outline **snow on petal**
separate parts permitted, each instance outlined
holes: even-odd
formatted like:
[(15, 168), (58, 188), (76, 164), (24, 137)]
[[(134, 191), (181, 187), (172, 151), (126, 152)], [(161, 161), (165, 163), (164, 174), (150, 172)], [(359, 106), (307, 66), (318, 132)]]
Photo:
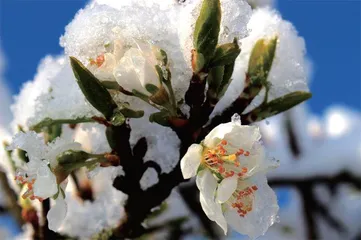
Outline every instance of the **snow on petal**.
[(13, 138), (12, 142), (10, 145), (8, 149), (11, 150), (18, 148), (19, 148), (27, 152), (27, 156), (29, 157), (30, 161), (35, 159), (40, 160), (44, 158), (46, 151), (46, 146), (43, 138), (39, 136), (36, 132), (31, 131), (26, 133), (22, 132), (17, 133)]
[[(183, 97), (188, 85), (192, 72), (185, 60), (180, 45), (178, 33), (178, 28), (180, 20), (179, 16), (182, 6), (176, 1), (136, 0), (124, 1), (116, 1), (96, 0), (80, 10), (71, 23), (66, 27), (66, 31), (61, 40), (61, 44), (65, 49), (65, 53), (70, 56), (74, 56), (84, 63), (88, 62), (90, 58), (94, 58), (104, 53), (109, 52), (107, 49), (115, 40), (120, 40), (121, 44), (127, 47), (134, 48), (134, 41), (150, 42), (166, 52), (171, 63), (169, 67), (172, 73), (172, 80), (176, 97), (179, 99)], [(116, 55), (116, 59), (125, 58), (120, 55), (114, 43), (112, 54)], [(140, 76), (145, 76), (145, 69), (138, 68)], [(135, 99), (130, 99), (131, 104)]]
[(238, 177), (236, 176), (232, 176), (234, 177), (226, 178), (218, 185), (217, 193), (216, 196), (217, 196), (217, 200), (219, 203), (223, 203), (227, 201), (231, 196), (233, 194), (237, 187), (238, 181)]
[(188, 179), (196, 175), (199, 166), (201, 162), (201, 156), (203, 148), (201, 145), (197, 144), (192, 144), (188, 149), (187, 153), (185, 154), (181, 160), (181, 169), (184, 179)]
[(37, 171), (36, 179), (34, 185), (34, 195), (41, 198), (45, 199), (50, 197), (57, 193), (58, 191), (58, 187), (56, 177), (50, 169), (45, 163), (44, 165), (40, 167)]
[(51, 207), (47, 215), (49, 229), (57, 232), (62, 225), (64, 219), (65, 219), (67, 212), (67, 204), (61, 195), (61, 193), (57, 199), (56, 198), (55, 205)]

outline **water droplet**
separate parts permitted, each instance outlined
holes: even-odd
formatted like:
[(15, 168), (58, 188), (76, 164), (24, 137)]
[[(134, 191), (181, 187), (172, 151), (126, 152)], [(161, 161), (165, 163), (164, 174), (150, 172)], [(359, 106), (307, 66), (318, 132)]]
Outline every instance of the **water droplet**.
[(240, 115), (236, 113), (236, 114), (233, 115), (231, 119), (232, 122), (237, 124), (241, 124), (241, 119)]

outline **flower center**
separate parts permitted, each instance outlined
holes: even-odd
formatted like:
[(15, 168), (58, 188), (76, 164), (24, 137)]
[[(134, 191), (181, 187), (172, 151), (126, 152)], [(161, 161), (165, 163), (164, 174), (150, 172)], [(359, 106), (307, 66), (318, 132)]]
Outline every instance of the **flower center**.
[(221, 176), (225, 178), (234, 176), (236, 173), (239, 177), (243, 177), (248, 171), (248, 167), (242, 167), (238, 157), (242, 155), (247, 158), (250, 154), (250, 152), (243, 149), (239, 149), (233, 146), (223, 139), (220, 143), (213, 148), (205, 148), (202, 161), (205, 165), (213, 171), (214, 171), (222, 175)]
[(104, 54), (99, 55), (94, 61), (94, 59), (90, 59), (90, 65), (97, 65), (97, 67), (101, 67), (105, 60)]
[(22, 196), (23, 199), (30, 198), (28, 199), (33, 200), (38, 199), (41, 203), (43, 200), (43, 199), (39, 197), (34, 195), (33, 186), (35, 182), (36, 179), (33, 177), (28, 176), (26, 173), (19, 171), (17, 171), (15, 178), (15, 179), (18, 185), (19, 184), (25, 185), (27, 186), (27, 190), (26, 191)]
[(228, 201), (227, 203), (231, 205), (231, 207), (235, 209), (239, 215), (241, 217), (245, 217), (247, 213), (251, 212), (253, 207), (254, 196), (254, 192), (258, 190), (258, 186), (254, 185), (241, 190), (236, 190)]

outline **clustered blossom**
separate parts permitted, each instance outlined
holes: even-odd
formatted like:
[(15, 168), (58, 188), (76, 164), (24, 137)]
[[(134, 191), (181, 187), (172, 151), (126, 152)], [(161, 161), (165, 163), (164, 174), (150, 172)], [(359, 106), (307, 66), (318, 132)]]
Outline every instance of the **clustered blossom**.
[(197, 175), (196, 183), (200, 191), (200, 199), (203, 209), (209, 218), (221, 226), (225, 233), (227, 232), (227, 223), (241, 233), (246, 234), (252, 237), (263, 235), (266, 231), (275, 221), (278, 208), (276, 197), (273, 191), (267, 184), (265, 173), (269, 167), (277, 166), (271, 162), (268, 163), (264, 148), (260, 141), (261, 136), (258, 127), (252, 126), (242, 126), (236, 116), (234, 121), (229, 123), (219, 125), (209, 133), (201, 144), (193, 144), (189, 149), (181, 161), (181, 167), (184, 178), (187, 179)]
[[(151, 97), (149, 87), (158, 90), (162, 84), (155, 66), (160, 65), (165, 80), (173, 81), (162, 94), (173, 97), (174, 114), (188, 115), (189, 106), (182, 103), (192, 75), (191, 60), (194, 26), (199, 15), (203, 0), (186, 1), (130, 0), (115, 1), (111, 0), (96, 0), (81, 10), (67, 27), (61, 41), (65, 54), (57, 58), (47, 57), (39, 69), (39, 73), (33, 82), (27, 84), (13, 107), (15, 118), (13, 125), (21, 124), (27, 129), (45, 119), (67, 119), (90, 118), (101, 115), (86, 99), (76, 83), (68, 58), (72, 56), (80, 60), (104, 86), (112, 85), (111, 96), (117, 106), (128, 105), (134, 109), (138, 108), (145, 112), (144, 117), (127, 121), (131, 129), (130, 145), (134, 145), (140, 138), (146, 137), (147, 145), (144, 161), (153, 160), (160, 165), (162, 172), (169, 173), (178, 163), (180, 141), (171, 129), (150, 122), (148, 117), (158, 109), (154, 100), (146, 104), (137, 99), (134, 90), (147, 99)], [(200, 202), (205, 213), (227, 233), (227, 223), (239, 232), (254, 237), (262, 235), (275, 222), (278, 209), (276, 196), (267, 183), (266, 172), (275, 165), (266, 155), (258, 127), (242, 125), (236, 116), (230, 123), (222, 124), (213, 129), (200, 144), (192, 144), (181, 161), (182, 174), (186, 180), (197, 175), (196, 184), (200, 191)], [(304, 51), (303, 39), (298, 38), (291, 24), (282, 20), (277, 13), (261, 8), (253, 10), (247, 2), (260, 6), (268, 5), (271, 1), (221, 0), (222, 15), (218, 44), (231, 43), (235, 38), (242, 50), (235, 63), (231, 85), (218, 106), (233, 100), (242, 90), (250, 54), (256, 41), (278, 35), (280, 44), (269, 79), (272, 84), (270, 98), (276, 98), (286, 93), (305, 88)], [(16, 173), (16, 181), (26, 187), (22, 197), (41, 201), (48, 198), (56, 199), (56, 203), (48, 213), (49, 228), (57, 232), (66, 214), (66, 202), (73, 202), (70, 198), (65, 199), (66, 176), (59, 169), (57, 157), (66, 150), (80, 150), (80, 144), (59, 138), (48, 144), (34, 132), (20, 133), (15, 136), (9, 150), (19, 148), (26, 152), (29, 162), (19, 167)], [(87, 236), (115, 224), (121, 216), (118, 205), (126, 198), (111, 185), (118, 172), (113, 169), (114, 176), (107, 176), (107, 190), (91, 204), (77, 208), (75, 202), (69, 209), (83, 218), (89, 216), (88, 211), (92, 211), (93, 220), (85, 223), (74, 223), (77, 219), (68, 219), (63, 228), (75, 236)], [(111, 151), (103, 125), (85, 123), (72, 133), (88, 151), (101, 153)], [(157, 171), (150, 169), (143, 173), (140, 183), (143, 190), (159, 182)], [(104, 212), (91, 210), (93, 206), (108, 207), (109, 213), (104, 215), (110, 219), (95, 219)], [(167, 61), (160, 52), (160, 48), (167, 53)], [(81, 233), (81, 228), (94, 228)], [(75, 224), (80, 229), (71, 229)]]
[(66, 205), (64, 201), (65, 196), (64, 192), (66, 185), (66, 178), (68, 177), (58, 170), (58, 166), (57, 157), (65, 151), (70, 150), (81, 150), (81, 144), (73, 142), (70, 143), (63, 139), (59, 138), (49, 144), (45, 144), (43, 138), (38, 136), (35, 132), (29, 132), (25, 133), (21, 132), (14, 136), (12, 143), (8, 148), (8, 150), (21, 149), (26, 152), (29, 161), (17, 169), (15, 179), (18, 183), (23, 185), (27, 190), (22, 194), (22, 198), (28, 198), (32, 200), (38, 199), (40, 201), (52, 197), (56, 200), (56, 204), (48, 211), (49, 228), (55, 231), (59, 228), (66, 214)]
[(161, 63), (156, 58), (159, 49), (155, 46), (149, 43), (140, 41), (134, 40), (133, 46), (125, 46), (118, 38), (105, 47), (108, 51), (99, 55), (94, 59), (90, 59), (89, 68), (100, 81), (115, 81), (122, 87), (129, 91), (135, 90), (147, 94), (145, 90), (147, 84), (151, 84), (158, 87), (160, 85), (158, 76), (155, 70), (154, 66)]

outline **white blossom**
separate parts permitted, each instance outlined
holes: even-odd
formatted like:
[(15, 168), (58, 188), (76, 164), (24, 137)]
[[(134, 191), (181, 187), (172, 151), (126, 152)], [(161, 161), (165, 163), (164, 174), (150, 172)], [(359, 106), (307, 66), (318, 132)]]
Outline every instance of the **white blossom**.
[(200, 191), (200, 199), (202, 207), (208, 217), (222, 227), (225, 233), (227, 232), (227, 223), (241, 233), (246, 234), (253, 238), (264, 234), (268, 228), (275, 222), (275, 217), (278, 211), (278, 207), (276, 197), (273, 191), (267, 184), (265, 172), (268, 168), (276, 166), (270, 160), (268, 163), (264, 148), (260, 141), (261, 136), (258, 127), (252, 126), (242, 126), (239, 121), (235, 121), (228, 123), (219, 125), (210, 132), (201, 144), (193, 144), (189, 149), (181, 161), (181, 168), (184, 178), (189, 178), (197, 175), (196, 183)]
[(59, 229), (62, 225), (67, 213), (67, 205), (63, 196), (57, 196), (59, 197), (55, 200), (55, 204), (52, 206), (47, 215), (48, 222), (49, 222), (48, 226), (50, 230), (56, 231), (60, 230)]
[(158, 64), (161, 65), (156, 58), (158, 48), (149, 43), (134, 40), (132, 46), (125, 46), (120, 39), (116, 39), (112, 43), (105, 47), (107, 52), (100, 54), (95, 60), (91, 59), (90, 61), (89, 68), (100, 81), (117, 81), (119, 85), (129, 91), (136, 90), (145, 94), (150, 95), (145, 89), (147, 84), (151, 84), (158, 87), (160, 84), (159, 79), (154, 66)]
[(69, 142), (61, 138), (58, 138), (49, 144), (45, 144), (43, 138), (38, 136), (35, 132), (20, 132), (14, 136), (11, 144), (8, 148), (8, 150), (12, 150), (19, 148), (25, 151), (30, 162), (25, 163), (22, 167), (18, 168), (15, 177), (18, 183), (25, 185), (27, 189), (22, 196), (24, 198), (37, 199), (40, 201), (52, 197), (56, 198), (56, 206), (50, 210), (48, 214), (49, 225), (55, 232), (66, 215), (66, 206), (64, 206), (64, 190), (66, 186), (66, 182), (63, 176), (58, 176), (56, 170), (58, 165), (57, 156), (67, 150), (80, 150), (81, 146), (79, 143)]

